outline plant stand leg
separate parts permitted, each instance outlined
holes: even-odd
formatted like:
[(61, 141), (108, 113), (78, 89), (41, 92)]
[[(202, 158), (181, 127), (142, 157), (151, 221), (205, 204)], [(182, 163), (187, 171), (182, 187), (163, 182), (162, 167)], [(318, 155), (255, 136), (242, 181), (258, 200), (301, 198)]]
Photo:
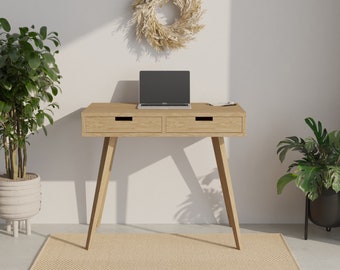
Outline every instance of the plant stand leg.
[(12, 221), (8, 220), (6, 222), (6, 229), (7, 233), (11, 233), (12, 229)]
[(307, 240), (308, 238), (308, 224), (309, 212), (308, 214), (309, 208), (309, 200), (307, 196), (306, 195), (305, 210), (305, 219), (304, 234), (304, 239)]
[(31, 235), (31, 224), (29, 219), (27, 219), (26, 221), (25, 219), (26, 227), (26, 235)]
[(19, 231), (23, 231), (25, 228), (25, 221), (24, 220), (20, 220), (19, 223)]
[(14, 222), (13, 220), (13, 233), (14, 237), (18, 237), (18, 233), (19, 221), (15, 220)]

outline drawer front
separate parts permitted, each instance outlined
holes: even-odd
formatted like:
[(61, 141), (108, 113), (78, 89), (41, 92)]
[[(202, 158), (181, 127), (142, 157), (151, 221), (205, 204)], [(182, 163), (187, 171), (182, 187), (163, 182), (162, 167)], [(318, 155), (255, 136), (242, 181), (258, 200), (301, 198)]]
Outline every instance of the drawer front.
[(138, 133), (145, 132), (143, 133), (154, 132), (162, 132), (162, 117), (153, 117), (117, 116), (115, 117), (87, 117), (85, 120), (85, 129), (87, 133), (98, 133), (103, 132), (108, 133), (112, 132), (113, 133), (123, 133), (125, 132)]
[(242, 117), (234, 117), (212, 116), (196, 116), (191, 117), (166, 117), (166, 131), (170, 133), (173, 132), (186, 132), (191, 133), (195, 132), (214, 133), (243, 133), (243, 126)]

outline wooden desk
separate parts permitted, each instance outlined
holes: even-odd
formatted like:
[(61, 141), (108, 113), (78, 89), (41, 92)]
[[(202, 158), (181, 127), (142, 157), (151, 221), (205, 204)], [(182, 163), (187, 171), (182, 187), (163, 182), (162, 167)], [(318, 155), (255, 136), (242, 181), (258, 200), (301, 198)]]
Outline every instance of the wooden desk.
[(226, 107), (215, 107), (202, 103), (193, 103), (191, 109), (137, 109), (136, 104), (118, 103), (93, 103), (81, 113), (82, 119), (82, 136), (89, 137), (105, 137), (103, 147), (95, 194), (93, 204), (91, 218), (87, 238), (86, 249), (90, 248), (92, 237), (96, 229), (100, 224), (109, 181), (114, 153), (116, 146), (119, 137), (211, 137), (228, 217), (229, 223), (232, 228), (237, 249), (241, 249), (239, 225), (234, 196), (224, 141), (224, 137), (240, 136), (244, 136), (246, 132), (246, 112), (238, 105)]

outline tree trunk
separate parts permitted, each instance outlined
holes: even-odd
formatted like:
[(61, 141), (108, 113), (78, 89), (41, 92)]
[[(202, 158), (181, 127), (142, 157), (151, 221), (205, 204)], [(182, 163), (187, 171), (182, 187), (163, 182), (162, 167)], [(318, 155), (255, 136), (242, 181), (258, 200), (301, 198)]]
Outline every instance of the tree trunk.
[(18, 178), (18, 172), (17, 155), (17, 146), (10, 143), (10, 155), (11, 173), (10, 177), (15, 180)]
[(26, 177), (27, 169), (27, 151), (26, 144), (25, 142), (23, 149), (23, 176), (21, 177)]
[(9, 178), (10, 174), (11, 176), (10, 163), (9, 149), (7, 137), (3, 137), (3, 143), (5, 158), (5, 163), (6, 173)]
[(22, 172), (23, 174), (22, 169), (22, 152), (20, 147), (17, 148), (18, 162), (18, 176), (19, 178), (22, 177)]

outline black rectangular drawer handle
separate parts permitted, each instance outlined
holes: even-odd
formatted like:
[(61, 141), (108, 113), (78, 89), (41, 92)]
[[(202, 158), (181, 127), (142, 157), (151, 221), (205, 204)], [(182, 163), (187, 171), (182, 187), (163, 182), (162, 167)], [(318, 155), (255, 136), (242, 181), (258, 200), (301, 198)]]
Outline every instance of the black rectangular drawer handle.
[(213, 117), (209, 116), (202, 116), (198, 117), (195, 117), (195, 121), (213, 121)]
[(116, 116), (115, 119), (115, 121), (133, 121), (133, 117), (127, 116)]

